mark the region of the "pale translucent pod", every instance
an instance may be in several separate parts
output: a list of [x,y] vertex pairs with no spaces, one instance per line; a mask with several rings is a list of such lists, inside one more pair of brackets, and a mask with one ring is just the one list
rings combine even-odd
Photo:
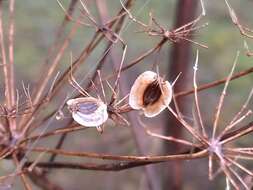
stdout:
[[172,86],[168,81],[164,81],[163,78],[159,77],[156,72],[150,71],[145,71],[145,72],[138,76],[133,85],[130,91],[129,98],[129,105],[134,109],[138,109],[136,110],[142,109],[146,117],[153,117],[157,115],[161,112],[167,107],[168,107],[172,99],[172,92],[173,94]]
[[88,127],[97,127],[105,123],[108,118],[107,105],[99,99],[91,97],[85,97],[81,98],[77,98],[68,100],[67,103],[68,107],[72,114],[73,119],[78,123],[81,125]]

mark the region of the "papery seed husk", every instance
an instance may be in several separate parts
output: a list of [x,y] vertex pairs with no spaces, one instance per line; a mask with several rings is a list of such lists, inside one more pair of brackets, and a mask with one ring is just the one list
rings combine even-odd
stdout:
[[103,103],[100,99],[98,99],[91,97],[85,97],[81,98],[71,99],[67,101],[67,104],[69,108],[72,113],[72,116],[75,121],[81,125],[88,127],[96,127],[102,125],[108,118],[107,105]]
[[[165,81],[154,72],[150,71],[146,71],[137,77],[130,91],[129,100],[129,105],[134,109],[142,109],[146,117],[153,117],[157,115],[162,111],[168,106],[172,99],[172,88],[171,84],[167,81]],[[149,85],[156,84],[158,83],[158,88],[153,88],[154,91],[155,90],[160,90],[157,92],[148,92],[150,96],[154,95],[156,97],[148,97],[144,97],[146,90],[146,96],[147,96],[147,90],[152,90],[151,86]]]

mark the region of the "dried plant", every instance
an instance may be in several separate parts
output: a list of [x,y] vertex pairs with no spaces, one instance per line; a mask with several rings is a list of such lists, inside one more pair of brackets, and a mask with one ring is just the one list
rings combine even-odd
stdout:
[[[11,160],[15,165],[15,170],[11,173],[0,177],[0,189],[11,189],[19,176],[25,189],[29,190],[33,189],[32,182],[43,189],[54,190],[64,189],[60,184],[56,184],[48,175],[52,169],[68,169],[106,171],[119,171],[142,166],[178,160],[196,160],[202,158],[208,158],[208,171],[209,179],[213,180],[221,173],[224,177],[227,188],[242,189],[250,190],[252,185],[251,178],[253,174],[248,165],[244,165],[243,160],[250,161],[253,157],[253,147],[242,147],[235,143],[238,139],[250,134],[253,130],[253,120],[245,125],[241,125],[244,121],[252,116],[252,111],[248,108],[253,94],[253,88],[241,108],[226,126],[220,126],[221,113],[225,112],[223,106],[230,81],[247,75],[253,72],[253,68],[247,69],[234,74],[235,67],[238,61],[239,53],[237,54],[230,72],[224,79],[198,86],[197,81],[197,75],[199,59],[199,52],[197,51],[196,58],[193,69],[193,89],[180,92],[172,92],[173,85],[154,72],[145,72],[156,77],[149,84],[145,84],[140,81],[138,85],[145,85],[142,90],[142,94],[137,94],[139,86],[135,87],[135,94],[130,94],[131,98],[138,95],[144,107],[139,107],[138,125],[150,136],[175,143],[182,144],[189,148],[182,152],[158,156],[142,155],[114,155],[70,150],[65,150],[62,146],[68,134],[74,132],[97,128],[100,133],[106,130],[105,126],[112,127],[107,120],[111,120],[115,126],[127,126],[130,130],[132,123],[127,119],[126,115],[136,109],[128,100],[129,92],[125,96],[121,95],[122,88],[120,80],[125,71],[135,66],[152,54],[157,53],[168,43],[175,44],[186,41],[200,48],[208,48],[203,44],[192,40],[193,32],[197,32],[208,24],[199,24],[206,13],[203,1],[200,0],[201,8],[201,14],[194,20],[178,28],[170,30],[166,29],[150,14],[150,23],[146,24],[135,17],[130,11],[133,1],[129,0],[121,3],[121,8],[115,16],[105,23],[100,24],[92,14],[84,1],[71,0],[68,9],[58,0],[59,8],[65,13],[65,17],[57,33],[57,37],[51,48],[36,86],[32,89],[22,82],[23,90],[18,92],[14,70],[14,26],[15,0],[8,0],[9,9],[8,28],[3,28],[3,1],[0,1],[0,34],[1,66],[3,71],[4,93],[4,99],[1,103],[0,142],[0,158]],[[143,120],[143,116],[151,116],[145,112],[148,105],[160,106],[152,116],[159,114],[165,108],[169,110],[169,114],[177,119],[181,126],[193,139],[192,141],[171,136],[167,136],[151,131]],[[143,32],[148,34],[148,38],[160,37],[161,39],[156,45],[127,63],[126,57],[128,52],[127,45],[121,34],[126,18],[141,27]],[[71,52],[69,67],[60,74],[58,67],[65,54],[69,55],[67,49],[76,32],[81,26],[94,28],[94,35],[88,44],[84,46],[79,56],[73,60]],[[203,114],[200,107],[200,101],[198,95],[199,91],[211,88],[221,84],[225,85],[220,96],[213,119],[211,130],[204,121]],[[99,59],[91,73],[84,81],[80,81],[74,76],[103,40],[107,43],[105,50],[100,55]],[[191,94],[193,97],[194,111],[193,116],[195,122],[189,122],[183,115],[177,105],[177,98]],[[103,64],[112,51],[110,50],[118,44],[122,47],[121,59],[118,65],[114,65],[115,72],[109,73],[104,69]],[[226,1],[231,18],[244,36],[252,37],[244,31],[251,31],[241,25],[231,6]],[[61,161],[56,160],[56,156],[61,158],[65,157],[76,158],[87,158],[91,160],[101,160],[98,163]],[[46,147],[39,144],[42,139],[53,138],[57,139],[60,134],[60,139],[55,147]],[[64,35],[65,28],[68,22],[72,23],[69,33]],[[63,99],[60,104],[56,105],[52,102],[60,97]],[[42,159],[43,155],[50,155],[48,160]],[[173,98],[174,109],[169,103]],[[74,15],[75,11],[79,14],[76,19]],[[58,127],[51,127],[57,122]],[[64,87],[64,95],[60,90]],[[65,90],[71,86],[71,90]],[[76,9],[80,5],[80,10]],[[49,109],[50,105],[53,109]]]

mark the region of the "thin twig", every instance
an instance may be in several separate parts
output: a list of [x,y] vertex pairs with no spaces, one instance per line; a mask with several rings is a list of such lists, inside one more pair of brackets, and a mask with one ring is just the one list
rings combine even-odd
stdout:
[[150,162],[157,161],[166,161],[178,159],[179,160],[187,160],[201,158],[205,157],[207,154],[207,150],[203,150],[195,153],[189,154],[178,154],[174,155],[156,156],[120,156],[105,154],[100,154],[88,152],[79,152],[67,151],[59,149],[41,148],[36,147],[38,148],[28,148],[30,151],[35,152],[44,152],[47,154],[51,153],[52,154],[56,154],[60,155],[69,156],[83,157],[99,159],[106,160],[128,161],[147,162],[152,161]]
[[224,88],[220,97],[216,113],[215,114],[213,126],[213,131],[212,136],[213,140],[215,137],[218,125],[218,122],[220,117],[221,109],[223,105],[224,100],[226,93],[228,85],[230,81],[236,65],[238,60],[239,54],[239,53],[238,51],[235,59],[231,70],[229,74],[225,83]]
[[[224,79],[218,80],[202,85],[197,88],[197,90],[198,92],[203,90],[211,88],[218,85],[223,84],[226,82],[227,78],[226,76]],[[246,70],[241,71],[233,75],[230,80],[231,81],[235,79],[237,79],[247,75],[253,72],[253,67],[250,68]],[[176,93],[175,96],[176,98],[189,95],[193,93],[194,93],[194,89],[190,89],[192,90],[188,90],[181,92]]]

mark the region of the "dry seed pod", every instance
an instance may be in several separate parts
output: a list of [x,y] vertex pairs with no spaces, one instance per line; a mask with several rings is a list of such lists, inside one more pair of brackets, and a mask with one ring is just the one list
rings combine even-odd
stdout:
[[153,117],[157,115],[167,107],[171,101],[172,97],[172,88],[171,84],[167,81],[165,81],[154,72],[150,71],[145,71],[145,72],[138,76],[138,77],[135,81],[131,89],[129,97],[129,105],[134,109],[141,109],[144,111],[144,115],[147,117]]
[[68,109],[72,112],[72,116],[75,121],[81,125],[88,127],[97,127],[103,124],[108,118],[107,105],[99,99],[98,99],[91,97],[85,97],[81,98],[71,99],[67,101]]

